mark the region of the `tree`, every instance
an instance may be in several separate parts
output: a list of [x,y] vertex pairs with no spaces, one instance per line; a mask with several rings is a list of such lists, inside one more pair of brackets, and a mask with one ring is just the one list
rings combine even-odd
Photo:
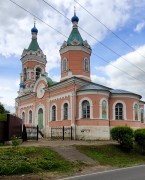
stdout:
[[1,102],[0,104],[0,114],[1,114],[9,113],[9,111],[5,109],[3,104]]

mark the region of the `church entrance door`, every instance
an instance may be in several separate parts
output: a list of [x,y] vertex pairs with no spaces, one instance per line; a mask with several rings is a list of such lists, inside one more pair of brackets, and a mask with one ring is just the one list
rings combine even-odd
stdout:
[[42,129],[43,127],[43,109],[41,107],[38,112],[38,125],[39,129]]

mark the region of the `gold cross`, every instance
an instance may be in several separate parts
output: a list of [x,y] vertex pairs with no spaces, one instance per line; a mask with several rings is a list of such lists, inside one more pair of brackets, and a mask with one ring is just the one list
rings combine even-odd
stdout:
[[74,12],[76,15],[76,7],[74,5]]
[[36,17],[34,17],[34,26],[36,22]]

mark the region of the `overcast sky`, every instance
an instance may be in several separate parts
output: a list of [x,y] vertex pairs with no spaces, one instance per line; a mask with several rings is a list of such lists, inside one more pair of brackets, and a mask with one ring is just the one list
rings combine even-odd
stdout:
[[[79,26],[87,32],[86,33],[80,29],[79,30],[84,40],[88,41],[92,48],[91,65],[91,73],[92,81],[117,89],[125,89],[140,94],[144,98],[141,100],[145,100],[145,15],[144,11],[145,7],[145,0],[79,0],[79,3],[91,13],[94,17],[93,17],[78,4],[72,0],[45,0],[50,4],[70,19],[73,15],[74,11],[74,4],[76,7],[76,11],[79,18]],[[17,96],[17,91],[19,90],[20,74],[22,68],[20,59],[23,49],[28,47],[31,41],[31,29],[33,26],[33,16],[23,10],[8,0],[0,0],[0,100],[6,107],[9,111],[14,112],[14,103]],[[41,0],[12,0],[44,21],[44,23],[37,19],[36,26],[39,32],[38,33],[38,42],[40,47],[47,56],[47,71],[49,76],[55,81],[59,81],[60,77],[60,60],[59,49],[64,40],[67,40],[72,28],[72,23],[66,18],[62,16],[57,12]],[[110,32],[112,31],[113,32],[129,45],[129,47]],[[95,17],[106,26],[104,26],[94,18]],[[56,31],[49,27],[48,25],[52,26]],[[105,60],[104,62],[101,58]]]

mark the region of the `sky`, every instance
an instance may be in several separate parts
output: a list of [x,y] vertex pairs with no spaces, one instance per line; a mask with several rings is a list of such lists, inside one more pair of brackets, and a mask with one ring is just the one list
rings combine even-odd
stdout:
[[[51,7],[42,0],[12,0],[15,2],[33,14],[33,16],[14,4],[9,0],[0,0],[0,102],[4,104],[5,108],[14,113],[15,99],[18,96],[17,91],[19,90],[20,76],[22,65],[20,60],[24,48],[28,48],[31,41],[31,29],[34,24],[34,15],[37,17],[36,26],[38,30],[38,42],[40,47],[47,56],[47,65],[46,70],[51,78],[56,81],[60,81],[60,57],[59,50],[64,40],[67,40],[72,28],[72,24],[70,20],[74,13],[74,6],[76,6],[76,13],[79,18],[79,30],[82,36],[83,40],[87,40],[92,49],[91,62],[91,77],[92,81],[115,89],[124,89],[141,95],[143,100],[145,101],[145,25],[145,15],[144,11],[145,7],[145,0],[65,0],[44,0],[52,6]],[[53,7],[55,8],[67,17],[67,19],[52,8]]]

